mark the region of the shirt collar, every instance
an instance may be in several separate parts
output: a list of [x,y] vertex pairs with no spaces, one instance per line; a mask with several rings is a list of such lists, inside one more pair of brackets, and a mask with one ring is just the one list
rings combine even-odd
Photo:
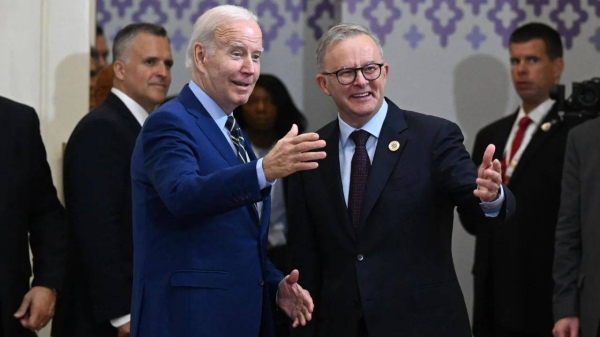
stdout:
[[547,99],[547,100],[540,104],[535,108],[528,113],[530,114],[526,114],[522,106],[520,107],[516,122],[517,124],[521,118],[525,116],[529,117],[532,121],[535,126],[539,125],[543,119],[551,109],[555,101],[551,99]]
[[[363,126],[359,128],[368,132],[377,139],[379,138],[380,132],[384,121],[387,115],[388,105],[386,101],[384,100],[381,107],[375,115]],[[358,129],[354,128],[343,121],[338,112],[338,120],[340,131],[340,139],[342,142],[342,146],[345,146],[348,139],[351,133]]]
[[135,118],[142,127],[149,114],[141,105],[127,95],[127,94],[116,88],[111,88],[111,92],[117,96],[125,105]]
[[196,97],[207,111],[220,128],[224,128],[227,118],[233,112],[226,113],[222,110],[216,102],[209,96],[192,80],[189,81],[189,87]]

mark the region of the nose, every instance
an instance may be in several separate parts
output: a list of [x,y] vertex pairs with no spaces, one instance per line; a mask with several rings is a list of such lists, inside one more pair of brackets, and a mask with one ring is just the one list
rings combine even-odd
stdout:
[[516,65],[516,69],[518,73],[525,73],[528,69],[527,63],[525,62],[520,62]]
[[366,85],[369,81],[365,78],[362,72],[363,71],[358,70],[356,73],[356,77],[354,82],[352,83],[355,85],[362,87]]
[[250,56],[243,60],[242,71],[243,72],[247,74],[254,74],[256,71],[257,64],[253,61],[251,57]]
[[265,104],[263,100],[261,99],[257,101],[257,111],[261,112],[264,111]]
[[168,66],[166,64],[162,63],[158,66],[157,71],[157,75],[164,78],[168,77],[170,74],[170,70]]

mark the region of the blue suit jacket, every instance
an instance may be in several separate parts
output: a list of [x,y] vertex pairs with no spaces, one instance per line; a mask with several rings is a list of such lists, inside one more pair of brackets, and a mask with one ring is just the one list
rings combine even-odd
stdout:
[[[270,188],[260,190],[257,179],[256,160],[250,144],[246,143],[251,161],[245,165],[240,161],[214,121],[186,84],[178,97],[163,105],[148,118],[137,141],[131,162],[132,176],[134,259],[134,282],[132,300],[132,336],[273,336],[270,306],[283,276],[266,257],[267,236],[270,211]],[[260,220],[251,204],[263,201],[263,209]]]

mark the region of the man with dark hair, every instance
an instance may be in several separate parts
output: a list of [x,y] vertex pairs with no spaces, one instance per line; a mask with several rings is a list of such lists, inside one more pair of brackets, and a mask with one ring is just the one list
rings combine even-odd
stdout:
[[477,134],[472,155],[474,162],[478,165],[487,144],[495,144],[497,148],[495,155],[502,163],[505,183],[514,194],[517,202],[517,211],[514,218],[501,224],[493,219],[474,219],[465,214],[460,216],[466,229],[477,237],[475,254],[474,277],[475,298],[473,320],[473,331],[475,336],[515,337],[528,336],[552,336],[552,266],[555,229],[560,198],[560,182],[566,141],[571,122],[560,117],[557,107],[549,96],[551,86],[558,83],[564,66],[561,39],[557,31],[547,25],[539,23],[529,23],[515,30],[511,36],[509,46],[511,73],[514,86],[521,99],[520,107],[512,114],[485,127]]
[[73,329],[56,335],[64,336],[128,336],[131,304],[132,272],[132,227],[130,161],[136,138],[145,120],[158,104],[163,103],[171,81],[170,70],[173,64],[168,36],[163,27],[147,23],[138,23],[126,26],[116,36],[113,47],[115,60],[112,66],[114,70],[113,88],[104,102],[88,114],[78,123],[67,144],[64,159],[64,186],[66,206],[73,237],[72,255],[73,259],[73,298],[65,306]]
[[315,320],[292,332],[292,336],[314,337],[318,336],[373,337],[387,336],[420,337],[470,337],[469,317],[453,264],[451,245],[454,210],[482,219],[487,216],[504,218],[512,213],[514,201],[508,190],[501,187],[501,166],[498,160],[492,161],[494,146],[489,146],[482,156],[484,164],[477,170],[462,143],[462,133],[456,124],[440,118],[402,109],[384,96],[390,66],[385,60],[379,40],[365,27],[354,24],[340,24],[333,27],[320,38],[317,49],[317,60],[320,73],[315,76],[321,91],[334,99],[339,117],[316,132],[326,141],[327,156],[315,170],[298,172],[290,177],[288,187],[289,229],[293,268],[300,270],[302,283],[313,295],[315,302]]
[[95,47],[98,52],[99,56],[100,67],[102,68],[106,66],[108,63],[107,59],[109,55],[109,51],[103,28],[99,25],[97,25],[96,28],[96,36]]
[[572,129],[568,138],[563,172],[561,201],[556,232],[555,257],[553,271],[555,284],[553,300],[553,307],[555,323],[553,331],[555,337],[600,337],[600,206],[600,153],[598,149],[600,142],[600,117]]
[[[57,197],[40,132],[38,116],[32,108],[0,96],[0,169],[0,337],[20,337],[33,335],[31,331],[39,330],[47,324],[53,316],[57,292],[62,293],[62,285],[66,261],[67,228],[64,210]],[[32,267],[30,263],[30,248],[33,255],[33,280],[30,288],[30,277],[32,273]]]

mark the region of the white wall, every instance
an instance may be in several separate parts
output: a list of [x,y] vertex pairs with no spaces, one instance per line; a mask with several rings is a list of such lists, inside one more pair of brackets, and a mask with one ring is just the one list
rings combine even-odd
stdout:
[[[0,0],[0,31],[2,35],[0,42],[0,95],[4,96],[34,107],[40,118],[40,125],[54,182],[62,200],[62,143],[66,142],[75,125],[88,110],[89,80],[90,17],[95,7],[93,1],[69,0],[42,0],[32,1]],[[42,337],[49,336],[49,326],[38,334]]]

